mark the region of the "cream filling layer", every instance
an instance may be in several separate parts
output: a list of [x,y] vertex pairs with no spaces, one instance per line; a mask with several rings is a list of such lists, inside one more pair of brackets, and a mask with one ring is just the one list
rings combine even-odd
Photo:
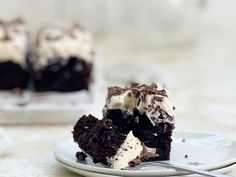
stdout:
[[124,142],[118,150],[116,155],[113,157],[108,159],[108,161],[111,165],[112,168],[117,169],[122,169],[128,167],[130,162],[136,159],[137,158],[141,158],[143,150],[143,146],[140,140],[133,135],[132,131],[130,131],[126,138]]

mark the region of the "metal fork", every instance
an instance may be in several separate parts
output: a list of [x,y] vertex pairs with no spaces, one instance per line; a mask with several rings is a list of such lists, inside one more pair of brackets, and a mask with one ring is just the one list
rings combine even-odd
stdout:
[[125,170],[129,170],[138,169],[141,167],[149,165],[157,164],[158,166],[174,169],[178,171],[182,171],[191,172],[186,174],[198,174],[206,176],[215,177],[231,177],[231,176],[219,174],[212,172],[201,170],[186,166],[174,164],[169,162],[158,161],[154,161],[152,162],[144,162],[140,164],[133,167],[128,167],[123,169]]

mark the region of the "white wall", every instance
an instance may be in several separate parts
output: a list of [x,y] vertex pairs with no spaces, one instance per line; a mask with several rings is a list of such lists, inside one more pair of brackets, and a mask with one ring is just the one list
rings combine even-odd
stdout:
[[[79,21],[90,30],[96,33],[113,32],[119,31],[120,32],[139,32],[148,33],[152,31],[163,31],[168,32],[184,24],[188,26],[192,26],[196,23],[195,19],[202,15],[209,23],[218,23],[223,26],[236,27],[236,23],[233,19],[236,13],[235,10],[236,1],[232,0],[182,0],[0,0],[0,18],[11,18],[17,16],[22,16],[27,20],[31,28],[34,30],[43,24],[58,21],[66,22]],[[198,9],[198,4],[202,4],[202,2],[207,2],[208,5],[206,9]]]

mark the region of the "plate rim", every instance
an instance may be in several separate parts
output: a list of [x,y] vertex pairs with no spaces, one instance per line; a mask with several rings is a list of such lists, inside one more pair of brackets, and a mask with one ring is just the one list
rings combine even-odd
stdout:
[[[72,166],[66,164],[58,160],[56,161],[65,168],[71,171],[70,167],[71,168],[76,170],[83,171],[89,173],[94,173],[102,175],[114,175],[112,174],[106,174],[98,172],[98,173],[96,172],[84,170],[76,168]],[[225,167],[219,168],[217,168],[210,171],[215,172],[216,172],[220,174],[218,171],[224,170],[226,169],[227,171],[223,173],[227,173],[231,171],[232,171],[233,168],[236,164],[236,163],[232,163],[232,164],[224,166]],[[162,177],[169,176],[178,176],[187,175],[185,174],[172,174],[174,175],[166,174],[168,175],[164,174],[166,175],[161,174],[159,175],[158,173],[158,176]],[[128,176],[130,176],[130,177],[135,175],[136,177],[137,175],[138,174],[133,174]],[[152,175],[149,176],[154,176],[156,177],[157,174],[154,174]],[[79,174],[79,173],[72,171],[73,172]],[[141,173],[140,176],[143,176]],[[191,175],[195,175],[193,174],[188,174]],[[186,173],[188,173],[187,171]],[[70,168],[67,168],[68,167]],[[138,175],[139,177],[139,174]]]

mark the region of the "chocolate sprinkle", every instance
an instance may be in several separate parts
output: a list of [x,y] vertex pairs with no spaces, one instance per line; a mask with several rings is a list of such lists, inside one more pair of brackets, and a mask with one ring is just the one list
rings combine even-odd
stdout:
[[132,96],[131,92],[129,92],[128,95],[130,98]]
[[[136,98],[140,98],[143,101],[145,101],[145,97],[149,94],[158,94],[162,96],[167,97],[167,93],[165,89],[158,90],[158,86],[154,83],[153,83],[150,85],[141,84],[135,83],[133,83],[129,86],[124,88],[116,86],[110,87],[108,89],[108,93],[107,98],[108,100],[113,96],[119,95],[127,91],[127,90],[131,90],[131,91],[134,95]],[[158,97],[160,98],[154,98],[158,101],[162,101],[160,100],[164,98]],[[131,96],[131,93],[128,93],[128,96]]]

